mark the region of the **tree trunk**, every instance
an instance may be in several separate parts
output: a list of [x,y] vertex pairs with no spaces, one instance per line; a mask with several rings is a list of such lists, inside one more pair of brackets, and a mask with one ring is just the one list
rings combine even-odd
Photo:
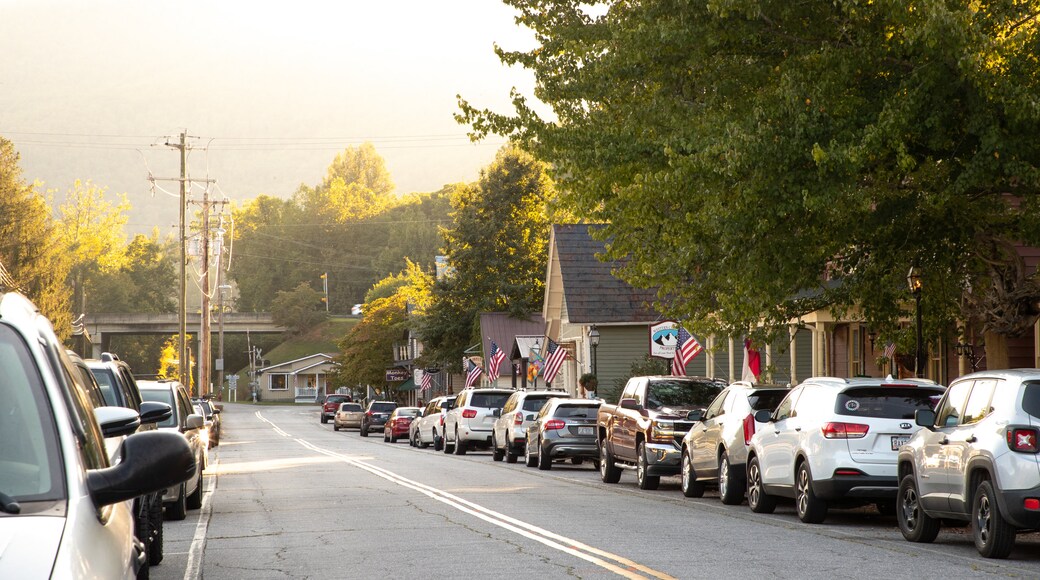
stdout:
[[985,350],[986,354],[985,367],[988,370],[993,370],[1006,369],[1010,366],[1007,337],[1001,334],[988,331],[985,334]]

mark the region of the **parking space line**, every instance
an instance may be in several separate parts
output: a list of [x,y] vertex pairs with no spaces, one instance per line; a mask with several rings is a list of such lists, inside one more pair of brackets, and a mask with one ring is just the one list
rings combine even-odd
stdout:
[[[203,494],[202,505],[199,511],[199,517],[188,553],[187,564],[185,569],[184,580],[196,580],[202,577],[203,552],[212,511],[211,499],[217,487],[218,470],[214,470],[213,475],[208,478],[203,477],[201,485],[208,481],[212,482],[208,490],[203,485]],[[214,465],[219,466],[219,455],[215,453]]]

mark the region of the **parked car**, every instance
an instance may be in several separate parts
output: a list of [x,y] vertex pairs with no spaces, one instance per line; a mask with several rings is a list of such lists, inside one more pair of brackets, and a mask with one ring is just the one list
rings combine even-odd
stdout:
[[[147,547],[133,535],[133,499],[179,483],[195,474],[190,450],[180,438],[157,432],[136,433],[141,417],[132,409],[110,406],[92,407],[82,373],[72,363],[50,325],[29,300],[14,292],[0,292],[0,399],[3,403],[3,418],[0,422],[0,508],[5,547],[0,562],[0,578],[134,578],[147,564]],[[104,437],[123,437],[115,465],[105,450]]]
[[208,429],[208,442],[210,448],[218,446],[220,440],[222,423],[220,417],[221,411],[211,400],[204,398],[196,398],[192,401],[200,407]]
[[[199,430],[199,436],[203,442],[204,447],[208,449],[212,447],[211,440],[211,436],[212,422],[205,420],[205,413],[200,403],[196,399],[192,399],[191,402],[192,412],[203,417],[203,425]],[[208,454],[205,454],[202,466],[204,472],[208,467]]]
[[367,437],[370,431],[381,431],[386,423],[392,411],[397,408],[397,403],[389,401],[370,401],[362,418],[360,429],[360,436]]
[[894,511],[897,486],[897,452],[920,427],[914,424],[915,411],[932,409],[945,390],[929,381],[914,379],[840,378],[822,377],[808,379],[790,391],[774,412],[759,410],[754,419],[768,424],[752,437],[747,463],[748,501],[750,508],[757,513],[772,513],[778,496],[794,498],[798,517],[805,523],[820,523],[825,519],[829,506],[852,507],[873,503],[883,515]]
[[409,424],[408,440],[411,447],[418,447],[418,442],[417,438],[420,421],[425,414],[427,405],[423,404],[420,408],[418,413]]
[[417,407],[396,407],[392,412],[386,422],[384,428],[384,442],[396,443],[397,438],[408,437],[410,425],[419,414],[420,409]]
[[333,425],[334,431],[338,431],[341,429],[352,428],[356,428],[360,429],[365,411],[360,403],[347,402],[340,404],[334,416]]
[[567,393],[559,391],[516,391],[506,401],[501,411],[494,412],[496,419],[492,427],[492,460],[501,461],[504,457],[508,463],[515,463],[520,455],[524,453],[527,428],[534,422],[536,414],[540,411],[547,401],[552,398],[564,398],[568,397]]
[[444,442],[443,433],[445,415],[456,397],[453,396],[440,396],[431,400],[426,406],[420,418],[414,422],[416,434],[416,443],[419,448],[426,448],[432,444],[435,451],[442,451]]
[[577,466],[587,459],[595,460],[598,456],[598,443],[596,433],[597,414],[602,401],[585,399],[551,398],[544,403],[536,418],[529,426],[525,434],[525,464],[530,467],[536,466],[541,470],[550,470],[554,460],[569,459]]
[[463,456],[471,447],[490,447],[492,427],[496,418],[494,411],[502,408],[506,401],[514,392],[513,390],[489,388],[468,388],[462,390],[453,402],[450,410],[445,414],[444,425],[444,452]]
[[160,431],[179,434],[189,445],[197,466],[194,477],[177,485],[166,488],[163,493],[163,501],[167,518],[175,520],[184,520],[187,509],[197,509],[201,507],[203,486],[203,471],[206,461],[207,445],[203,438],[204,418],[193,410],[188,393],[179,381],[163,379],[161,380],[142,380],[137,382],[142,398],[146,401],[153,401],[169,404],[173,412],[167,420],[157,423]]
[[679,475],[681,468],[681,441],[694,423],[700,419],[704,410],[727,384],[716,379],[702,377],[639,376],[628,379],[618,405],[603,404],[599,410],[598,429],[601,480],[607,483],[618,483],[623,469],[635,470],[639,489],[657,489],[661,476]]
[[760,410],[767,410],[771,413],[788,393],[787,387],[756,385],[739,380],[723,390],[707,408],[700,422],[694,424],[683,439],[681,445],[681,489],[686,497],[701,497],[706,486],[717,486],[721,501],[726,504],[738,504],[743,501],[746,487],[745,479],[747,452],[752,437],[763,424],[755,421],[754,414]]
[[[157,423],[168,419],[173,413],[169,405],[157,402],[143,402],[133,374],[128,364],[120,360],[118,356],[106,352],[101,354],[101,359],[83,361],[83,365],[88,369],[92,380],[98,384],[105,405],[122,407],[134,410],[139,413],[141,421],[138,432],[157,430]],[[164,557],[164,536],[162,490],[134,499],[133,509],[135,516],[135,535],[145,544],[148,554],[148,564],[152,566],[160,564]],[[110,441],[116,442],[116,439],[106,439],[106,443]]]
[[323,424],[327,424],[330,419],[333,418],[339,407],[339,405],[345,402],[352,402],[353,400],[351,396],[346,394],[327,394],[323,402],[322,407],[320,421]]
[[896,505],[897,522],[904,538],[914,542],[931,542],[937,537],[942,519],[970,523],[973,540],[980,554],[989,558],[1006,558],[1014,547],[1017,530],[1040,529],[1040,368],[980,372],[967,375],[952,383],[935,411],[919,410],[915,422],[922,427],[899,452],[898,465],[899,486]]

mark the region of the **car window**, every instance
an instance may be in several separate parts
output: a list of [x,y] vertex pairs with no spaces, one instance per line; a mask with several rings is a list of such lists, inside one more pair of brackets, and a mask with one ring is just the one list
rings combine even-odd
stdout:
[[998,381],[994,379],[983,379],[981,380],[976,380],[969,396],[964,410],[964,414],[961,419],[961,424],[967,424],[974,423],[982,419],[989,414],[990,408],[990,402]]
[[699,406],[707,406],[720,391],[719,383],[699,381],[658,379],[649,382],[646,391],[647,395],[644,407],[653,410],[664,408]]
[[419,409],[397,409],[396,413],[398,417],[413,417],[411,418],[417,417],[419,413]]
[[764,409],[772,411],[776,408],[787,394],[788,390],[774,389],[766,390],[752,391],[748,396],[748,402],[752,410],[756,411]]
[[174,428],[178,427],[178,407],[174,400],[172,391],[167,389],[145,389],[140,392],[144,401],[151,401],[165,403],[171,406],[174,411],[169,418],[157,424],[158,427],[169,428]]
[[129,367],[120,364],[119,374],[120,378],[120,382],[124,387],[125,394],[128,402],[129,407],[139,411],[141,401],[138,388]]
[[1023,411],[1034,417],[1040,417],[1040,382],[1033,381],[1026,383],[1023,390],[1022,407]]
[[511,412],[515,409],[517,405],[517,401],[523,396],[521,393],[515,393],[509,398],[503,407],[502,414],[506,414]]
[[916,410],[930,410],[934,408],[936,401],[942,394],[942,389],[914,387],[867,387],[848,389],[838,394],[834,407],[834,413],[847,416],[914,420]]
[[774,421],[780,421],[789,418],[791,415],[794,404],[799,397],[803,389],[799,387],[791,391],[778,406],[773,415]]
[[510,393],[476,392],[471,394],[471,399],[469,406],[484,408],[501,408],[510,395]]
[[557,407],[553,417],[559,418],[596,418],[598,413],[599,408],[599,404],[582,404],[580,405],[561,405]]
[[963,413],[967,397],[973,383],[972,379],[955,383],[949,387],[946,397],[937,413],[936,422],[936,427],[944,427],[957,425]]
[[638,394],[639,381],[634,380],[630,380],[627,384],[620,398],[633,398],[637,399],[637,403],[641,399]]
[[541,396],[534,396],[526,398],[523,403],[523,411],[532,412],[540,411],[545,404],[553,397],[546,395]]
[[119,402],[115,391],[116,387],[114,384],[114,377],[108,369],[90,369],[98,384],[106,404],[110,406],[118,406]]
[[720,393],[708,407],[704,415],[703,420],[711,419],[720,415],[724,414],[724,404],[727,397],[731,391],[727,389]]
[[341,403],[340,410],[344,412],[357,412],[362,411],[362,406],[358,403]]
[[178,387],[176,391],[176,397],[181,409],[179,424],[182,427],[186,427],[186,420],[189,415],[195,413],[190,403],[190,398],[188,395],[186,390],[182,387]]
[[42,378],[26,345],[10,327],[0,324],[0,401],[4,402],[0,419],[0,490],[23,504],[21,513],[33,513],[27,502],[59,500],[65,496],[64,478],[55,422]]
[[393,411],[397,407],[396,403],[388,402],[373,402],[369,408],[371,411],[380,412],[388,412]]

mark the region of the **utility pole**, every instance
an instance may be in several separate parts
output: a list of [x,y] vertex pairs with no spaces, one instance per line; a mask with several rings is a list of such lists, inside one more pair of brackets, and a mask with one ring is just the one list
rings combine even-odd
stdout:
[[205,187],[203,195],[202,210],[202,229],[201,233],[202,253],[201,323],[200,332],[199,391],[199,397],[206,395],[209,389],[211,350],[211,327],[210,296],[211,290],[209,272],[210,257],[209,230],[209,216],[210,212],[209,199],[209,188]]

